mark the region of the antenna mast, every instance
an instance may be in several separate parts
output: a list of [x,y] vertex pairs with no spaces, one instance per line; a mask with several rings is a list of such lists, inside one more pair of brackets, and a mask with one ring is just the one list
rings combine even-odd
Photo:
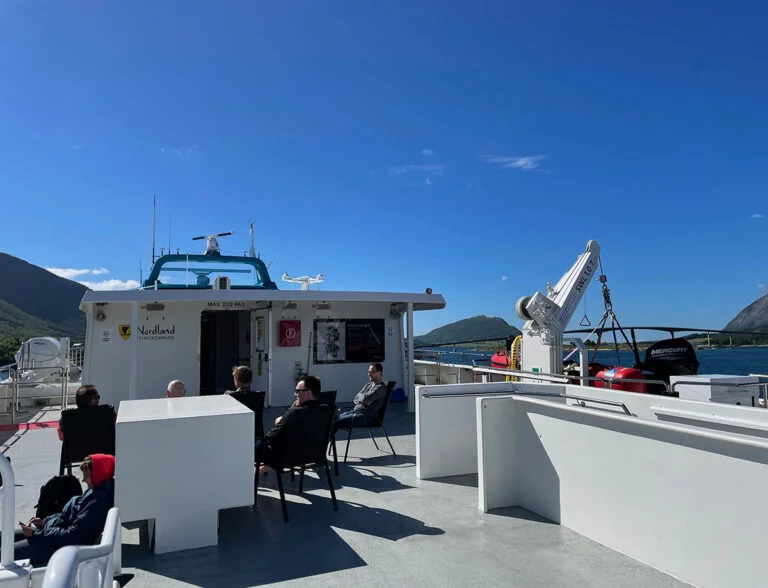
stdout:
[[156,217],[156,197],[157,196],[153,195],[153,213],[152,236],[152,264],[155,260],[155,239]]
[[250,220],[249,234],[250,232],[250,247],[249,254],[251,258],[255,258],[256,257],[254,241],[254,226],[253,228],[254,222]]

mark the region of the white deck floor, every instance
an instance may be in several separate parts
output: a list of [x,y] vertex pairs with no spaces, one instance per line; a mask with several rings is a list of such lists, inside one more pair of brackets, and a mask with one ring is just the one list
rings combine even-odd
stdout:
[[[220,513],[220,546],[158,556],[149,551],[138,528],[124,529],[123,560],[126,586],[225,586],[240,587],[270,584],[312,586],[538,586],[664,587],[686,585],[660,572],[517,507],[484,514],[477,509],[476,476],[468,476],[424,482],[415,477],[414,419],[402,403],[390,406],[387,428],[399,457],[377,451],[365,431],[353,436],[348,464],[340,466],[340,477],[334,477],[340,509],[334,512],[324,477],[308,473],[304,497],[297,496],[297,484],[285,477],[290,523],[283,522],[274,474],[262,481],[257,507],[225,510]],[[24,431],[7,439],[1,450],[11,458],[16,476],[17,519],[32,517],[40,486],[58,471],[60,444],[55,428]],[[59,412],[47,411],[33,420],[57,420]],[[282,409],[265,413],[266,426]],[[339,435],[338,447],[342,459],[346,439]],[[206,472],[190,472],[189,484]],[[164,459],[160,453],[147,459]]]

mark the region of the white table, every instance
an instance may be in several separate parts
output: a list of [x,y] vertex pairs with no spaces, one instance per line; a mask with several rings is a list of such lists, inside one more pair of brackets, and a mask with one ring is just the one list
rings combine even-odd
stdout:
[[116,447],[115,502],[123,522],[149,520],[151,533],[154,527],[155,554],[216,545],[218,541],[218,510],[253,505],[254,449],[254,417],[252,411],[228,395],[217,395],[123,401],[120,406],[116,424]]

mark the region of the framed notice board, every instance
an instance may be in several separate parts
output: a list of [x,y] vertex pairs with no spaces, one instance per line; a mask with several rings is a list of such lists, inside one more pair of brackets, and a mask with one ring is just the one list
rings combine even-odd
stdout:
[[385,319],[315,319],[314,324],[314,340],[313,347],[315,364],[340,363],[363,363],[380,362],[385,360]]

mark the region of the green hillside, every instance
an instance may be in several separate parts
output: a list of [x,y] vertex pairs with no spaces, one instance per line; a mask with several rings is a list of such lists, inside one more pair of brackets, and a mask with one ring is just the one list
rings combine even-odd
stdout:
[[[34,334],[54,335],[56,330],[65,335],[80,338],[84,337],[86,321],[85,316],[79,309],[79,305],[87,289],[82,284],[57,276],[46,270],[16,257],[0,252],[0,301],[4,301],[7,305],[0,308],[0,338],[15,336],[14,332],[19,328],[19,322],[26,315],[47,323],[46,332]],[[33,330],[43,326],[38,323],[28,323],[29,328]]]
[[483,340],[504,339],[508,336],[521,334],[520,330],[508,324],[503,318],[482,315],[460,320],[435,329],[424,335],[414,337],[414,347],[423,347]]
[[79,304],[88,288],[80,284],[60,277],[44,269],[5,253],[0,253],[0,345],[0,365],[13,362],[13,355],[18,349],[23,341],[37,336],[69,337],[76,341],[84,341],[86,321],[85,314],[79,310]]

